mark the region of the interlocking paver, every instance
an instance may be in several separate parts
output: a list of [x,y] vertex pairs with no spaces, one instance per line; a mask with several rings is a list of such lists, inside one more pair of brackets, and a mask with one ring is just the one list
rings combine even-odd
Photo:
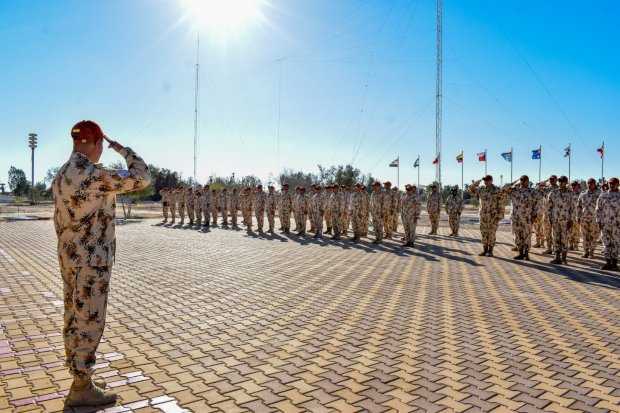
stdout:
[[[99,350],[96,374],[121,394],[120,410],[147,411],[416,411],[615,411],[620,401],[620,280],[592,268],[591,262],[574,258],[572,267],[550,267],[546,258],[533,254],[533,261],[518,263],[504,257],[510,256],[509,233],[501,230],[495,259],[478,258],[478,232],[465,225],[461,239],[420,236],[417,249],[403,250],[390,240],[380,247],[282,237],[249,237],[241,232],[213,228],[209,233],[156,226],[153,220],[118,226],[118,261],[113,271],[107,327]],[[60,411],[71,379],[63,365],[61,285],[57,268],[52,223],[0,221],[0,411]]]

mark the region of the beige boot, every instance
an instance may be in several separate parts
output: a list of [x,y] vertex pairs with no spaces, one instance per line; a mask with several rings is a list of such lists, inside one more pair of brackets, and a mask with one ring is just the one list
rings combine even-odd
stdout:
[[64,405],[68,407],[85,406],[93,406],[110,405],[116,403],[117,399],[117,395],[113,393],[105,391],[93,383],[90,377],[88,378],[82,379],[75,377]]

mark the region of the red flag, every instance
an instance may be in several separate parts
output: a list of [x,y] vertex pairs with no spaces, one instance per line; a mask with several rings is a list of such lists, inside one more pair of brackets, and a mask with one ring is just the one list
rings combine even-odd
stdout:
[[597,148],[597,152],[599,153],[601,158],[603,158],[604,154],[604,143],[601,147]]
[[478,158],[479,161],[481,162],[485,162],[486,160],[486,152],[482,152],[477,154]]
[[438,164],[440,160],[440,156],[439,155],[433,160],[432,164]]

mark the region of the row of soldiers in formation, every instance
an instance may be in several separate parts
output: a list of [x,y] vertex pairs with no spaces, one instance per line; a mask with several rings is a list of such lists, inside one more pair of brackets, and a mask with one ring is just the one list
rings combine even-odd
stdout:
[[[289,234],[292,215],[299,235],[306,234],[308,219],[315,238],[323,237],[323,225],[326,224],[326,233],[337,239],[347,235],[350,227],[353,233],[352,241],[356,242],[368,234],[369,223],[373,226],[375,236],[374,243],[380,243],[384,238],[391,238],[397,228],[400,215],[404,230],[403,244],[412,247],[415,238],[416,228],[421,212],[421,201],[416,185],[406,185],[404,194],[388,183],[373,182],[371,194],[359,183],[352,187],[335,185],[312,185],[308,195],[305,187],[298,187],[290,194],[288,184],[284,184],[278,193],[272,185],[265,194],[263,186],[215,190],[206,185],[193,188],[165,188],[161,190],[165,223],[170,212],[174,224],[177,211],[183,225],[186,211],[191,225],[204,225],[217,224],[218,215],[222,217],[222,224],[227,227],[230,216],[232,227],[237,227],[237,214],[240,210],[248,232],[252,231],[252,213],[256,217],[259,233],[263,232],[265,214],[269,225],[269,231],[273,234],[276,212],[281,222],[281,231]],[[505,213],[505,209],[508,199],[512,204],[512,229],[518,254],[515,258],[528,260],[532,242],[532,234],[536,235],[536,247],[546,247],[545,253],[556,255],[551,262],[555,264],[566,263],[568,249],[576,250],[581,237],[583,241],[584,257],[592,257],[597,241],[602,238],[606,262],[602,269],[617,270],[617,262],[620,245],[620,196],[617,177],[610,180],[608,188],[600,191],[594,179],[588,179],[588,188],[582,192],[578,182],[573,182],[569,188],[567,178],[554,176],[532,188],[527,176],[523,176],[517,181],[500,187],[494,186],[492,176],[488,175],[467,188],[479,201],[480,227],[483,249],[479,256],[493,256],[497,227]],[[451,236],[458,236],[463,199],[458,187],[451,187],[445,202]],[[438,186],[432,185],[426,204],[431,226],[430,235],[437,234],[442,201]]]

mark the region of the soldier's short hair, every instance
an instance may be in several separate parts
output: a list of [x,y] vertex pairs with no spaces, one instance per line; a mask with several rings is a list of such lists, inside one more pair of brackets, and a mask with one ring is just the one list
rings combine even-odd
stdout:
[[568,182],[568,178],[565,176],[563,175],[559,177],[558,181],[561,182]]
[[486,174],[488,175],[484,176],[483,180],[485,181],[490,180],[491,180],[492,182],[493,178],[490,174]]
[[520,178],[520,180],[528,180],[529,182],[529,177],[526,175],[522,175]]
[[557,175],[551,175],[549,179],[551,180],[552,179],[558,179]]
[[620,182],[619,178],[615,177],[611,177],[613,178],[610,178],[608,182],[611,183],[611,182],[615,182],[616,184],[620,183]]
[[597,184],[595,183],[597,183],[595,179],[593,178],[589,178],[587,181],[588,184],[593,183]]

